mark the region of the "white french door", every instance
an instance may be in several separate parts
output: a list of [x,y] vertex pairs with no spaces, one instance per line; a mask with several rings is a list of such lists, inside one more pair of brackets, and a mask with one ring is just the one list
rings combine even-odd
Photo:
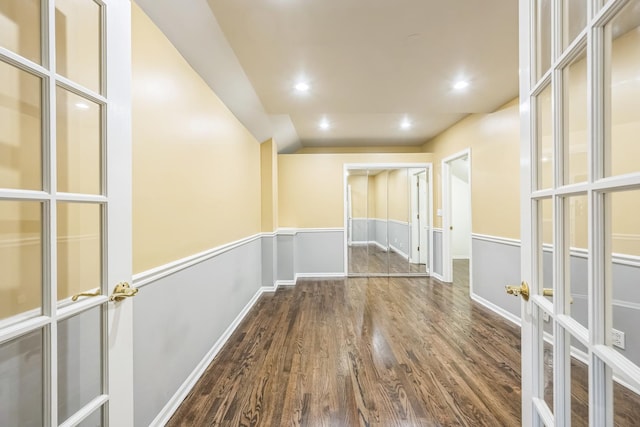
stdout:
[[[640,0],[520,0],[520,63],[522,267],[523,280],[529,284],[530,298],[522,300],[522,389],[523,425],[569,426],[582,424],[587,417],[591,426],[633,425],[638,422],[640,379],[640,256],[640,54]],[[581,369],[581,361],[589,368]]]
[[130,0],[1,0],[0,11],[0,426],[112,425],[117,426],[133,425],[132,352],[132,302],[126,297],[135,295],[135,290],[120,288],[119,298],[112,298],[115,284],[131,281],[131,233]]

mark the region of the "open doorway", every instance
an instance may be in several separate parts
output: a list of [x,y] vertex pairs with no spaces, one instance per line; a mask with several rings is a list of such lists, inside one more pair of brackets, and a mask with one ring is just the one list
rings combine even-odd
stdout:
[[443,194],[443,281],[448,282],[455,282],[471,286],[470,276],[472,261],[472,237],[471,174],[471,155],[470,150],[465,150],[442,160]]

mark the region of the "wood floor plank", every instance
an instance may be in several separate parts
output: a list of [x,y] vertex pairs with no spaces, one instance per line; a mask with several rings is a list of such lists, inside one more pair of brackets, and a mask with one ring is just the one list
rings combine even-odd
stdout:
[[[520,329],[470,300],[468,286],[468,266],[456,262],[453,286],[427,278],[354,278],[334,280],[300,280],[296,286],[263,295],[220,352],[170,421],[169,426],[514,426],[520,426]],[[586,387],[587,370],[582,364],[573,363],[575,405],[572,409],[574,425],[586,425],[588,414]],[[629,420],[638,419],[640,405],[616,386],[617,425],[628,425]]]

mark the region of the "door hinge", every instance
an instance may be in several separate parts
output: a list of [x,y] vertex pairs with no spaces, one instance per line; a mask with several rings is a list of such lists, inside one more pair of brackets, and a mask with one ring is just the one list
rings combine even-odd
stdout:
[[420,246],[419,247],[418,245],[417,250],[420,251]]

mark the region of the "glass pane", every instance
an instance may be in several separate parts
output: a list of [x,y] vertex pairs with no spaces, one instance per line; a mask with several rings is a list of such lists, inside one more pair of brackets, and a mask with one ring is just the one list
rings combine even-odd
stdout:
[[614,417],[614,426],[637,426],[640,419],[640,395],[622,385],[621,385],[614,381],[613,385],[614,397],[614,403],[613,407]]
[[42,158],[42,116],[41,93],[42,82],[40,78],[0,61],[0,188],[42,190],[42,174],[41,170]]
[[91,0],[57,0],[55,14],[56,36],[56,68],[58,73],[86,87],[91,90],[99,93],[101,84],[101,59],[102,55],[101,36],[101,7],[95,2]]
[[97,204],[65,203],[58,203],[58,232],[58,299],[62,300],[80,292],[92,290],[101,286],[102,268],[101,225],[101,206]]
[[368,189],[367,191],[368,178],[365,171],[359,171],[355,170],[350,172],[347,180],[348,184],[349,204],[348,211],[348,241],[349,251],[348,256],[350,273],[366,273],[368,263],[367,256],[368,252],[369,232],[368,217],[367,213],[368,205]]
[[388,205],[389,217],[388,222],[389,244],[389,273],[408,273],[412,270],[409,262],[410,244],[410,221],[409,176],[407,168],[389,170],[388,176]]
[[369,245],[369,261],[368,272],[378,274],[387,274],[389,271],[389,262],[388,257],[389,253],[388,230],[388,207],[387,202],[388,186],[388,171],[370,171],[368,190],[370,205],[369,218],[373,225],[373,245]]
[[553,288],[553,207],[551,199],[543,199],[538,202],[539,228],[540,240],[538,251],[541,269],[539,272],[539,288],[541,293],[543,288]]
[[43,334],[41,329],[0,345],[0,426],[43,426]]
[[613,40],[610,43],[611,67],[611,130],[609,151],[605,156],[605,172],[607,176],[616,175],[640,171],[640,164],[637,160],[640,156],[640,145],[637,140],[640,130],[640,77],[640,0],[634,0],[610,23],[611,36]]
[[611,193],[607,197],[609,204],[606,211],[610,214],[608,219],[610,234],[608,238],[612,252],[610,264],[607,269],[610,273],[610,281],[612,288],[612,301],[609,301],[613,316],[613,325],[612,338],[618,337],[612,343],[614,349],[618,351],[636,364],[640,365],[640,313],[640,269],[637,265],[637,258],[640,254],[640,221],[638,221],[638,212],[640,208],[640,189],[631,191]]
[[569,184],[588,181],[587,134],[587,116],[588,112],[587,95],[587,70],[586,53],[584,52],[564,70],[564,102],[566,131],[565,136],[565,160],[564,183]]
[[89,194],[101,194],[101,106],[64,89],[57,87],[57,94],[57,180],[58,192],[65,192]]
[[574,358],[571,358],[571,427],[584,427],[588,426],[589,410],[588,379],[588,366]]
[[551,95],[551,87],[549,84],[537,98],[537,156],[538,178],[538,189],[544,189],[553,187],[553,160],[554,156],[553,147],[552,120]]
[[34,62],[41,63],[40,45],[41,37],[41,0],[3,0],[0,4],[0,46],[12,51]]
[[40,202],[0,201],[0,271],[2,275],[0,282],[0,321],[21,313],[31,312],[32,317],[41,314],[42,291],[42,211]]
[[58,330],[58,412],[59,421],[63,422],[92,400],[102,394],[102,310],[101,306],[82,313],[59,323]]
[[554,355],[553,341],[553,321],[550,321],[551,328],[551,332],[545,332],[550,342],[545,341],[544,344],[540,360],[541,366],[541,372],[543,372],[543,383],[540,389],[543,391],[543,396],[544,400],[553,413],[554,407],[553,405],[554,401],[554,394],[553,387],[554,381],[553,377],[554,371],[554,363],[553,359]]
[[588,200],[586,195],[582,195],[565,198],[565,208],[568,218],[568,222],[566,225],[569,239],[570,261],[567,271],[571,297],[573,302],[569,304],[569,313],[572,317],[586,328],[588,327],[588,260],[587,256],[588,240]]
[[104,407],[100,407],[100,408],[89,416],[78,425],[78,427],[103,427],[103,413]]
[[534,52],[536,52],[536,80],[539,80],[550,67],[551,61],[551,6],[552,0],[536,0],[536,11],[535,15],[536,19],[535,26],[535,47]]
[[578,35],[585,27],[587,22],[587,0],[563,0],[563,48],[566,48]]

